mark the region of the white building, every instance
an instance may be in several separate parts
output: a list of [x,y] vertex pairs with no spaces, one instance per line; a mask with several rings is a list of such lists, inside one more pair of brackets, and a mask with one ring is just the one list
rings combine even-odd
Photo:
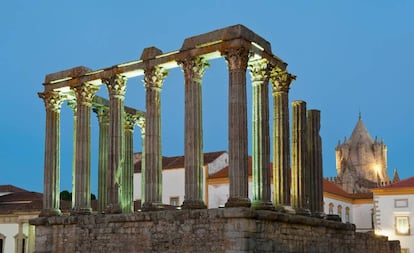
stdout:
[[411,228],[414,226],[414,177],[413,177],[376,189],[372,189],[374,202],[375,228],[375,234],[387,236],[391,240],[400,240],[402,252],[407,253],[414,253],[414,234]]
[[42,207],[42,194],[34,192],[30,192],[20,188],[10,185],[0,185],[0,253],[30,253],[34,251],[34,232],[35,234],[34,226],[29,225],[29,220],[38,216]]

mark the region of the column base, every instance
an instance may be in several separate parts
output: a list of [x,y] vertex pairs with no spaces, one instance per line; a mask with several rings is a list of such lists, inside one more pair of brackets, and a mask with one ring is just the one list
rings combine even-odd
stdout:
[[206,209],[207,207],[204,202],[205,201],[199,200],[185,200],[182,205],[181,208],[184,209]]
[[275,210],[279,212],[291,214],[296,214],[295,208],[294,210],[291,206],[285,205],[279,205],[275,207]]
[[309,209],[303,208],[295,208],[296,214],[298,215],[307,216],[311,216],[311,213]]
[[44,209],[40,212],[39,217],[46,217],[57,216],[61,216],[62,214],[60,209],[58,208],[52,208],[48,209]]
[[342,220],[340,216],[339,215],[329,214],[324,217],[326,218],[324,219],[338,222],[342,222]]
[[267,202],[260,200],[253,200],[251,204],[251,207],[258,210],[274,210],[275,208],[272,203],[271,201]]
[[251,203],[249,198],[230,197],[226,203],[225,202],[225,207],[251,207]]
[[70,214],[73,215],[88,215],[92,213],[92,208],[76,208],[76,207],[72,209]]
[[165,210],[165,206],[162,203],[158,202],[145,202],[142,206],[141,210],[144,211],[158,211]]
[[121,207],[117,204],[113,205],[115,204],[109,204],[106,208],[104,212],[106,214],[117,214],[122,213]]

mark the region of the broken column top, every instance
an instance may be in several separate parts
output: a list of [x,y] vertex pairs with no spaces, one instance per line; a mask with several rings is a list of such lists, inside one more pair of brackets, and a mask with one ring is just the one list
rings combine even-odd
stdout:
[[45,83],[51,83],[51,82],[69,78],[72,78],[81,76],[87,73],[92,71],[93,70],[84,66],[78,66],[73,68],[57,72],[46,75],[45,79]]
[[251,42],[253,42],[263,48],[266,52],[271,53],[271,47],[270,43],[252,31],[241,24],[236,25],[227,27],[210,32],[195,36],[185,39],[183,44],[181,48],[181,51],[199,47],[208,44],[213,44],[218,43],[224,41],[232,40],[241,38]]

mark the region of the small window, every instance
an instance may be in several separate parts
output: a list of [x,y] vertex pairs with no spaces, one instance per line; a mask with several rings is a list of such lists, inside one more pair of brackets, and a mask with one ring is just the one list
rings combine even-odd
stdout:
[[179,197],[175,196],[176,197],[170,197],[170,205],[175,206],[179,206]]
[[394,207],[397,208],[403,208],[408,207],[408,199],[394,199]]
[[408,216],[396,216],[395,219],[395,231],[397,235],[410,235],[410,231],[409,218]]
[[0,232],[0,253],[4,253],[4,249],[5,241],[6,237],[2,234]]
[[331,203],[329,205],[329,214],[333,214],[334,205],[335,204]]

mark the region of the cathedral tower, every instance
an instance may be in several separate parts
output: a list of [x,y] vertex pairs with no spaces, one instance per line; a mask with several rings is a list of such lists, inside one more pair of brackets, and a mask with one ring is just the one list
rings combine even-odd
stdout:
[[364,192],[371,188],[375,187],[382,182],[389,182],[389,178],[387,172],[387,148],[383,141],[373,140],[365,126],[360,115],[357,123],[349,139],[350,140],[344,139],[342,144],[339,140],[336,150],[336,165],[338,176],[338,182],[346,192],[353,193]]

